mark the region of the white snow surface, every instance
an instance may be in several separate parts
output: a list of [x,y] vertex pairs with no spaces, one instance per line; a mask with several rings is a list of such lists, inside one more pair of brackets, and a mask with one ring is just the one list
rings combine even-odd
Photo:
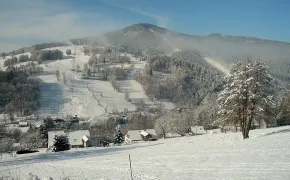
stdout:
[[123,179],[130,180],[130,173],[128,156],[131,155],[133,176],[134,180],[155,180],[188,179],[203,180],[207,179],[214,180],[226,179],[245,180],[254,180],[258,179],[269,180],[290,180],[290,126],[283,127],[255,130],[250,131],[250,139],[244,140],[241,139],[241,133],[209,134],[197,136],[183,137],[127,145],[113,147],[99,148],[75,149],[66,152],[50,153],[41,152],[31,155],[17,155],[13,158],[8,158],[0,160],[0,177],[11,174],[26,178],[28,173],[35,174],[42,179],[49,177],[56,179],[63,179],[67,177],[71,179]]
[[229,74],[229,68],[228,68],[217,60],[213,58],[209,57],[204,57],[204,58],[207,62],[215,67],[221,71],[226,75]]

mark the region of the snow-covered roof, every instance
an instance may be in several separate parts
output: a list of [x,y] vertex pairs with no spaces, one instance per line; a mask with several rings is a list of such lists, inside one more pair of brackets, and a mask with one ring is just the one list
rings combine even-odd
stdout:
[[141,131],[140,134],[144,136],[146,136],[150,134],[145,131]]
[[128,131],[126,135],[127,135],[127,139],[128,138],[132,141],[142,141],[142,136],[146,136],[150,134],[152,137],[152,139],[157,139],[157,137],[156,133],[154,129],[149,129],[145,130],[134,130]]
[[48,131],[48,147],[53,146],[54,141],[54,137],[57,135],[64,135],[65,134],[63,130],[58,130],[60,131]]
[[191,132],[195,133],[196,134],[204,134],[207,132],[205,131],[203,126],[192,126],[191,128]]
[[83,143],[82,141],[84,136],[90,137],[90,134],[88,130],[80,130],[78,131],[69,132],[68,134],[68,138],[69,138],[70,145],[82,145]]
[[29,124],[25,121],[20,121],[19,124],[21,126],[27,126]]
[[140,133],[141,133],[142,130],[130,130],[132,131],[128,131],[127,134],[126,134],[129,139],[133,141],[142,141],[142,137]]

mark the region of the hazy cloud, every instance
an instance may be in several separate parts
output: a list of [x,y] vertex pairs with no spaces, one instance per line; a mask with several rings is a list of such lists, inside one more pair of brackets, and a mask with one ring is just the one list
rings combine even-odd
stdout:
[[150,12],[137,8],[132,7],[119,4],[111,1],[105,0],[100,0],[103,2],[110,5],[124,9],[129,11],[134,12],[138,14],[152,18],[156,20],[156,22],[159,26],[166,27],[169,20],[169,18],[168,17],[159,15],[152,12]]
[[[113,30],[118,28],[126,26],[120,22],[117,22],[112,18],[106,14],[99,12],[90,13],[77,11],[69,7],[69,5],[58,2],[46,0],[10,0],[1,3],[0,10],[0,52],[5,51],[9,51],[13,49],[21,47],[25,44],[27,46],[39,41],[46,42],[68,40],[66,39],[95,35],[104,32]],[[86,24],[82,24],[84,19],[88,18],[88,16],[95,21]]]

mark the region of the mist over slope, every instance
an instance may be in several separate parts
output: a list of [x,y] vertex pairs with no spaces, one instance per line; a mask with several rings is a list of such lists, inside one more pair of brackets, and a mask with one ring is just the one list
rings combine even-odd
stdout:
[[213,58],[224,64],[228,65],[234,62],[238,59],[243,59],[247,57],[254,59],[259,59],[265,62],[270,68],[273,75],[283,81],[290,81],[290,43],[282,42],[278,41],[261,39],[253,37],[233,36],[225,36],[218,34],[211,34],[206,36],[196,35],[189,35],[176,32],[150,24],[141,23],[129,26],[125,28],[93,37],[75,40],[71,41],[74,43],[88,43],[96,42],[108,45],[124,45],[133,47],[142,50],[148,50],[148,48],[154,48],[162,50],[166,53],[170,53],[178,50],[189,51],[194,50],[199,52],[202,56]]
[[[115,31],[80,39],[70,39],[71,44],[86,45],[100,44],[108,46],[113,45],[119,45],[128,46],[139,50],[146,51],[151,48],[160,50],[167,54],[180,50],[187,51],[196,50],[204,57],[211,57],[224,64],[228,65],[234,62],[238,59],[243,59],[247,57],[254,59],[258,58],[265,62],[270,68],[273,75],[278,78],[284,81],[290,81],[290,43],[282,42],[278,41],[261,39],[253,37],[233,36],[225,36],[218,34],[212,34],[204,36],[198,35],[190,35],[172,31],[158,26],[146,23],[138,23]],[[25,53],[25,51],[29,51],[29,48],[23,48],[20,53]],[[53,46],[53,42],[44,46],[47,47]],[[39,49],[41,45],[31,47]]]
[[142,49],[150,47],[158,47],[166,51],[170,51],[176,48],[183,50],[193,49],[200,51],[204,56],[208,55],[220,58],[225,61],[229,61],[248,56],[254,59],[259,58],[266,61],[271,60],[290,59],[290,43],[261,39],[252,37],[232,36],[223,36],[219,34],[211,34],[206,36],[192,35],[188,35],[176,32],[150,24],[140,23],[142,24],[135,24],[119,30],[107,33],[102,36],[96,37],[96,39],[94,40],[107,41],[102,43],[129,45]]

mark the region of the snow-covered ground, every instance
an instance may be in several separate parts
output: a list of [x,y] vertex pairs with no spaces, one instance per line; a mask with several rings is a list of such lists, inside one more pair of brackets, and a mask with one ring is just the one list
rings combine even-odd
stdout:
[[229,72],[229,68],[228,68],[217,60],[213,58],[209,57],[204,57],[204,58],[207,62],[215,67],[221,71],[225,74],[227,75]]
[[71,179],[130,179],[128,155],[130,154],[132,160],[133,178],[143,180],[196,179],[204,180],[205,179],[218,180],[222,179],[249,180],[253,179],[286,180],[290,180],[290,126],[256,130],[250,132],[250,139],[245,140],[241,140],[241,133],[211,134],[189,137],[184,137],[147,142],[121,146],[104,148],[100,148],[74,149],[66,152],[52,153],[39,152],[38,154],[30,155],[17,155],[13,159],[12,157],[0,160],[0,176],[11,175],[22,177],[27,177],[27,173],[37,174],[40,178],[49,177],[56,179],[63,179],[67,177]]

